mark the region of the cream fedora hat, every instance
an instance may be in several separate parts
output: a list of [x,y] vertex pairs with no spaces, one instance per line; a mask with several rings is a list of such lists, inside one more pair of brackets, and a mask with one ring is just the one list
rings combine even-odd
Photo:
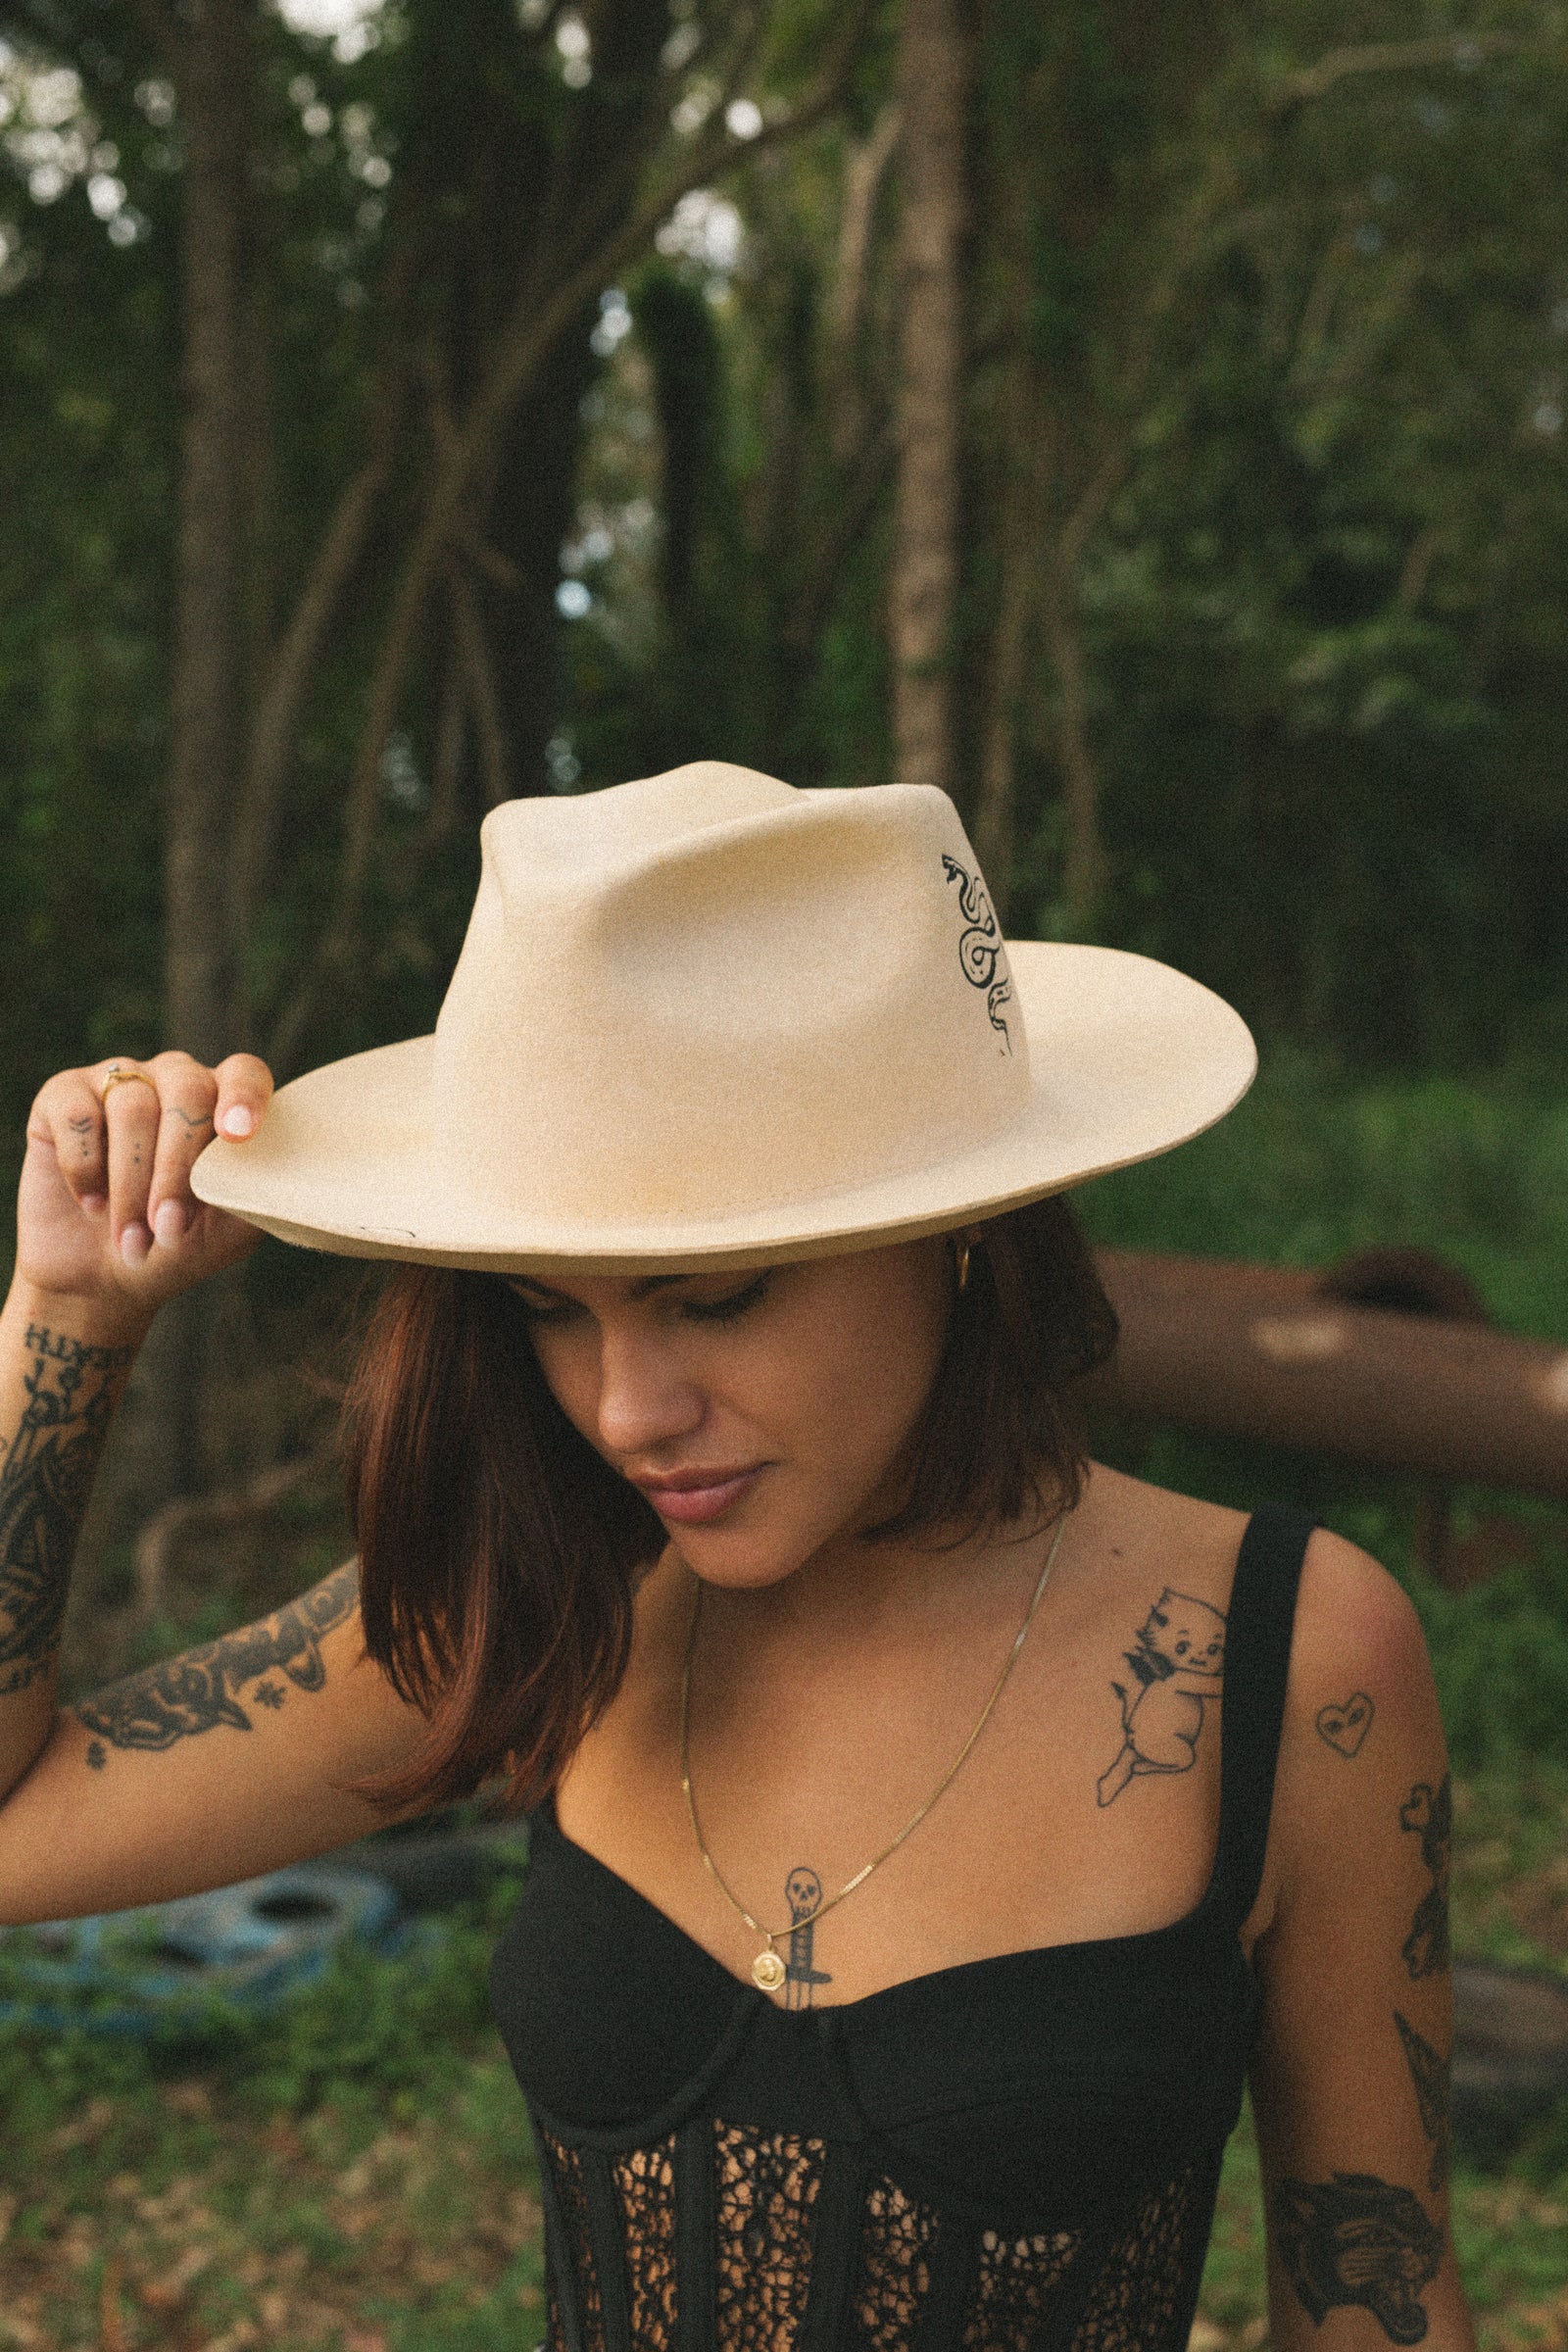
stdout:
[[973,853],[950,799],[932,787],[803,790],[723,761],[703,762],[576,798],[516,800],[494,808],[482,828],[483,870],[469,929],[433,1034],[352,1055],[286,1084],[252,1141],[211,1143],[192,1176],[196,1195],[290,1242],[335,1252],[507,1271],[634,1273],[662,1266],[759,1263],[915,1237],[1030,1200],[1168,1149],[1218,1120],[1247,1089],[1256,1062],[1242,1019],[1207,989],[1159,962],[1105,948],[1002,941]]

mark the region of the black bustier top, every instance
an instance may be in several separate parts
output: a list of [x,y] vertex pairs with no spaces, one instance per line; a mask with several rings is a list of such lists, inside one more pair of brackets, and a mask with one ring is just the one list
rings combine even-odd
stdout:
[[553,2352],[1184,2352],[1211,2225],[1222,2150],[1238,2117],[1259,1999],[1237,1936],[1261,1882],[1298,1572],[1311,1522],[1270,1506],[1251,1519],[1241,1546],[1228,1617],[1219,1830],[1212,1879],[1195,1911],[1157,1931],[1000,1955],[946,1969],[841,2005],[787,2011],[734,1977],[641,1894],[563,1834],[549,1804],[532,1816],[530,1869],[492,1968],[496,2018],[532,2114],[540,2152]]

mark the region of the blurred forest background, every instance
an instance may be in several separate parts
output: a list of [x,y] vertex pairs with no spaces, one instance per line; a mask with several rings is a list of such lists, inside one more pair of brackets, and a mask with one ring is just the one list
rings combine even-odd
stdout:
[[[1265,1049],[1258,1092],[1213,1138],[1084,1197],[1102,1241],[1315,1265],[1363,1243],[1421,1243],[1453,1258],[1506,1327],[1568,1344],[1568,9],[1538,0],[0,0],[0,1177],[10,1178],[30,1095],[52,1069],[117,1053],[262,1051],[280,1075],[431,1026],[467,919],[485,808],[721,755],[808,785],[930,779],[955,792],[1010,930],[1096,939],[1167,956],[1238,1003]],[[54,2044],[0,2046],[14,2164],[1,2342],[500,2346],[541,2300],[516,2104],[483,2019],[483,1938],[470,1923],[436,1980],[350,1972],[274,2036],[192,2077]],[[266,1244],[243,1274],[160,1319],[106,1470],[70,1653],[78,1679],[222,1629],[338,1557],[329,1389],[285,1370],[353,1303],[341,1265]],[[1492,1582],[1446,1592],[1410,1566],[1408,1487],[1233,1446],[1109,1432],[1136,1467],[1228,1500],[1296,1493],[1406,1575],[1429,1628],[1455,1751],[1459,1950],[1568,1970],[1568,1557],[1559,1510],[1486,1522]],[[1456,2226],[1488,2346],[1568,2352],[1568,2100],[1504,2174],[1466,2173]],[[1251,2155],[1233,2154],[1198,2352],[1257,2352],[1266,2328]],[[1459,1497],[1459,1538],[1499,1499]]]
[[[1557,6],[1389,7],[1376,0],[1283,0],[1246,11],[1190,0],[0,0],[0,1132],[13,1138],[44,1073],[112,1052],[256,1048],[280,1074],[430,1025],[463,934],[484,808],[509,795],[569,791],[717,754],[815,785],[913,777],[953,789],[1011,929],[1096,938],[1167,956],[1236,1000],[1264,1039],[1358,1070],[1544,1068],[1568,1042],[1568,808],[1560,759],[1568,637],[1568,37]],[[266,1412],[222,1406],[254,1360],[255,1279],[160,1325],[114,1475],[132,1508],[266,1466],[284,1440]]]

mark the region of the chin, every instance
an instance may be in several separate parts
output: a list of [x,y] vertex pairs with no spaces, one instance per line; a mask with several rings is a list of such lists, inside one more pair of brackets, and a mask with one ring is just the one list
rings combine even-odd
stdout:
[[671,1546],[700,1580],[718,1589],[761,1591],[783,1582],[803,1568],[833,1542],[835,1531],[778,1525],[776,1520],[772,1526],[714,1523],[705,1526],[672,1526],[667,1530]]
[[799,1570],[810,1553],[723,1537],[720,1533],[686,1529],[671,1536],[672,1548],[701,1582],[718,1589],[737,1591],[762,1591],[782,1582]]

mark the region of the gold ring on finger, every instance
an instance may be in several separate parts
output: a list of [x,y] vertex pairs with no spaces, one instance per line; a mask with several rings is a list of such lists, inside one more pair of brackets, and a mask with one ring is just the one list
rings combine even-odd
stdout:
[[146,1085],[157,1095],[158,1091],[156,1083],[144,1072],[113,1063],[106,1073],[100,1092],[100,1102],[106,1104],[108,1093],[119,1084],[130,1081],[137,1081]]

